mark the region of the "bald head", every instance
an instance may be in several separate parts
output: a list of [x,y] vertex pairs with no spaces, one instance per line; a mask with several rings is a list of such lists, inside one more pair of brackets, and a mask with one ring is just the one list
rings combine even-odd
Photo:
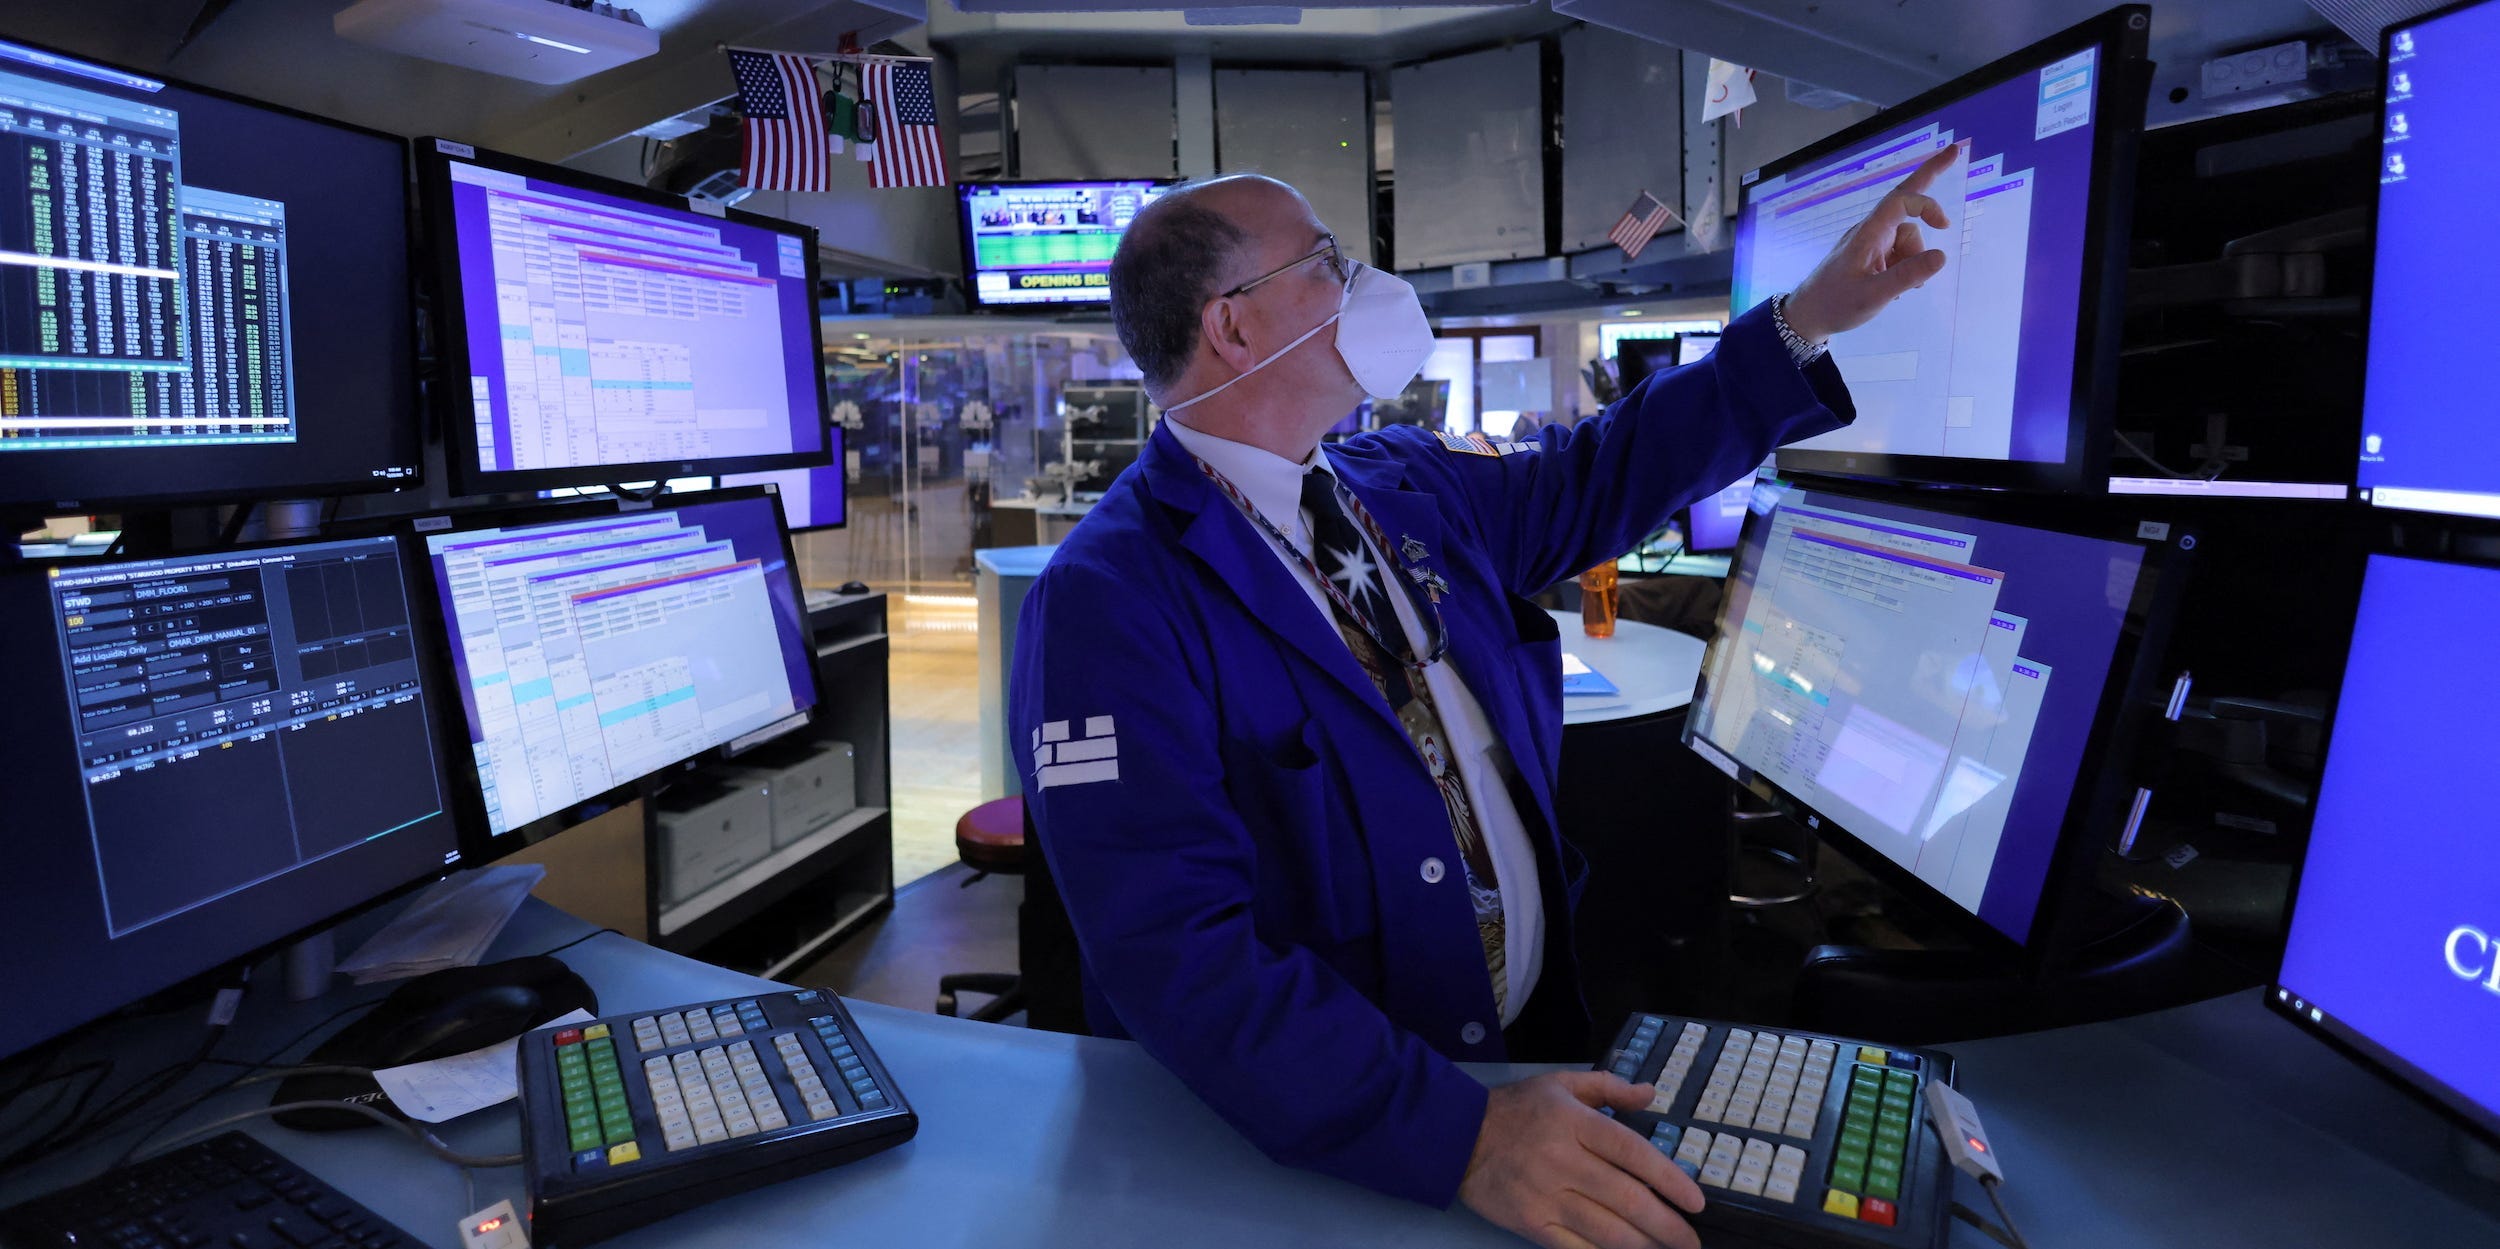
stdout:
[[1133,218],[1113,259],[1109,274],[1110,310],[1117,335],[1155,393],[1164,395],[1187,368],[1201,343],[1200,312],[1207,302],[1240,280],[1254,241],[1278,219],[1308,218],[1308,206],[1293,188],[1270,177],[1244,174],[1186,185],[1167,192]]

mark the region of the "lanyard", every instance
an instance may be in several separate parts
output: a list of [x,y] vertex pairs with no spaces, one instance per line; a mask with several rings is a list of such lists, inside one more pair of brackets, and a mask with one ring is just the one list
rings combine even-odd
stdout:
[[[1411,643],[1403,637],[1393,646],[1377,624],[1336,585],[1280,528],[1262,514],[1238,487],[1205,459],[1192,456],[1198,466],[1242,512],[1309,573],[1336,606],[1359,625],[1384,655],[1395,656],[1401,664],[1417,675],[1444,658],[1448,648],[1448,636],[1440,608],[1433,601],[1427,629],[1431,653],[1419,660],[1414,657]],[[1362,502],[1330,473],[1331,479],[1339,488],[1340,500],[1351,504],[1350,513],[1380,554],[1390,550],[1384,535]],[[1394,589],[1396,580],[1384,562],[1379,573],[1384,584]]]

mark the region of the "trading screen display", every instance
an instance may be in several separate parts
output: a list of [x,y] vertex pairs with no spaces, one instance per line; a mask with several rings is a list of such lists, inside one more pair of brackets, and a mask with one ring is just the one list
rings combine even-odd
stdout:
[[231,492],[390,483],[417,475],[403,143],[0,41],[0,499],[42,502],[196,496],[211,481]]
[[2489,772],[2494,736],[2487,710],[2500,695],[2500,672],[2490,661],[2486,635],[2473,628],[2439,628],[2435,622],[2488,620],[2500,613],[2500,570],[2379,555],[2369,560],[2278,981],[2278,1004],[2373,1057],[2493,1131],[2500,1131],[2500,1069],[2490,1061],[2490,1039],[2500,1027],[2500,896],[2500,821],[2470,779]]
[[1950,218],[1947,228],[1922,227],[1930,244],[1947,252],[1947,267],[1923,287],[1901,295],[1880,318],[1832,338],[1831,353],[1846,378],[1859,415],[1852,426],[1794,444],[1800,450],[2059,463],[2068,457],[2093,164],[2098,47],[2089,47],[1983,88],[1802,167],[1748,181],[1736,228],[1734,306],[1741,308],[1798,285],[1878,200],[1937,151],[1959,153],[1927,190]]
[[826,438],[807,235],[672,208],[456,160],[448,162],[451,237],[468,359],[469,413],[477,473],[565,470],[822,453]]
[[0,676],[0,719],[15,754],[13,794],[25,795],[0,890],[0,936],[46,954],[4,972],[12,1012],[0,1029],[0,1053],[249,951],[458,861],[407,582],[390,538],[296,544],[166,559],[77,564],[16,573],[0,583],[0,625],[25,644]]
[[1753,499],[1756,476],[1750,474],[1740,480],[1689,505],[1686,519],[1685,548],[1694,552],[1724,552],[1736,546]]
[[2141,546],[1790,488],[1744,533],[1687,735],[1698,751],[1723,769],[1774,786],[2017,942],[2027,938],[2144,564]]
[[2458,514],[2500,517],[2500,460],[2477,368],[2459,367],[2486,349],[2471,317],[2457,318],[2447,312],[2500,280],[2500,241],[2491,238],[2482,215],[2500,192],[2500,158],[2489,142],[2500,129],[2500,100],[2486,89],[2483,63],[2500,51],[2500,6],[2481,5],[2396,30],[2388,36],[2376,243],[2358,483],[2376,505]]
[[499,836],[737,738],[790,721],[813,705],[815,693],[802,601],[779,512],[770,496],[757,495],[591,519],[432,534],[425,538],[462,695],[470,745],[491,831]]
[[984,305],[1107,302],[1109,264],[1130,221],[1163,191],[1161,183],[1140,181],[1013,184],[961,184],[959,192],[976,299]]
[[788,527],[792,532],[841,527],[846,524],[847,471],[842,452],[840,427],[834,429],[834,463],[827,467],[781,470],[747,474],[726,474],[718,480],[722,488],[768,484],[777,488]]

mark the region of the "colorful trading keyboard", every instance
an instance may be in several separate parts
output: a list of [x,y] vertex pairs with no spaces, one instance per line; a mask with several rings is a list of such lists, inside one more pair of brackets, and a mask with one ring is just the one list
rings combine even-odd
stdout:
[[[1900,1050],[1832,1037],[1774,1031],[1637,1013],[1624,1023],[1602,1068],[1635,1083],[1655,1083],[1657,1093],[1647,1110],[1616,1116],[1697,1177],[1709,1202],[1696,1224],[1763,1243],[1807,1247],[1846,1245],[1885,1249],[1928,1249],[1945,1241],[1952,1170],[1923,1114],[1922,1080],[1952,1081],[1952,1058],[1934,1050]],[[1723,1235],[1706,1235],[1713,1247],[1732,1243]]]
[[767,994],[609,1018],[525,1035],[520,1054],[524,1146],[530,1193],[532,1242],[543,1249],[597,1240],[712,1200],[845,1162],[905,1141],[916,1132],[917,1118],[835,994],[810,990]]

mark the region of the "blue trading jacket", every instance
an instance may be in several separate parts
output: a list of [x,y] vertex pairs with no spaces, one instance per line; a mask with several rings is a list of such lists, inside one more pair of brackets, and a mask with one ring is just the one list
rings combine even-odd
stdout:
[[[1453,1200],[1478,1132],[1488,1092],[1454,1062],[1504,1059],[1501,1031],[1462,873],[1423,869],[1454,851],[1441,798],[1384,700],[1256,528],[1220,493],[1168,430],[1157,428],[1145,451],[1059,549],[1023,604],[1011,681],[1011,721],[1028,803],[1082,950],[1089,1021],[1100,1035],[1133,1037],[1271,1157],[1437,1206]],[[1604,414],[1497,455],[1460,452],[1418,427],[1396,427],[1326,447],[1331,463],[1397,547],[1420,542],[1421,560],[1390,553],[1393,581],[1418,566],[1441,577],[1451,656],[1519,771],[1549,923],[1538,995],[1561,994],[1580,1012],[1569,916],[1586,865],[1552,833],[1561,736],[1560,651],[1554,623],[1524,596],[1627,551],[1678,507],[1751,471],[1776,445],[1836,428],[1855,413],[1830,361],[1799,370],[1762,306],[1735,320],[1711,357],[1652,377]]]

